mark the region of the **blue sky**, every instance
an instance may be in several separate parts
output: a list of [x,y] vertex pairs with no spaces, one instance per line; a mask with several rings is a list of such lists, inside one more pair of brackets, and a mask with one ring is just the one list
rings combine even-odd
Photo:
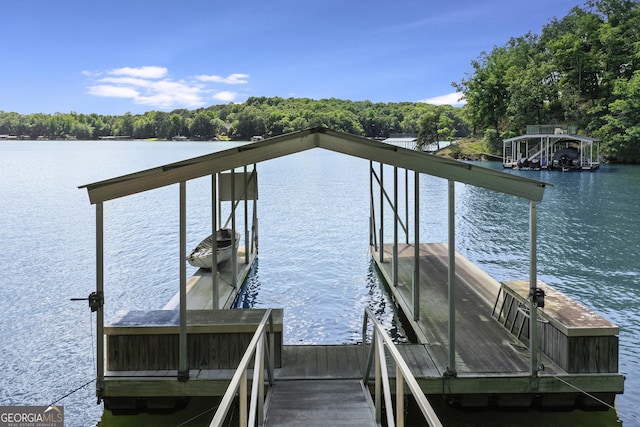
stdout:
[[2,0],[0,53],[0,110],[24,114],[66,112],[109,114],[140,113],[151,110],[193,109],[221,103],[243,102],[250,96],[282,97],[335,98],[357,101],[454,103],[458,99],[451,84],[471,72],[471,61],[512,37],[539,32],[553,17],[562,18],[574,7],[584,5],[579,0],[386,0],[171,0]]

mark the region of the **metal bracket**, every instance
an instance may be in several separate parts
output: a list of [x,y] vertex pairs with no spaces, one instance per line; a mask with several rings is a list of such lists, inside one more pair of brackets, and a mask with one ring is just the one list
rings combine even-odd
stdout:
[[190,374],[188,369],[185,371],[180,371],[179,369],[177,376],[177,380],[181,382],[185,382],[189,380]]
[[71,301],[88,301],[89,306],[92,312],[96,312],[98,309],[103,307],[104,303],[104,292],[93,292],[86,298],[71,298]]
[[456,370],[452,370],[448,367],[447,367],[445,372],[441,375],[443,375],[443,378],[457,378],[457,372]]
[[544,308],[545,304],[545,293],[543,289],[537,288],[535,288],[530,291],[529,297],[534,304],[539,308]]

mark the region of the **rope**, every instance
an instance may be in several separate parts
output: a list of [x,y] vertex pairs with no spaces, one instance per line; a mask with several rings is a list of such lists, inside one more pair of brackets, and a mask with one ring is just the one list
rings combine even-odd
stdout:
[[607,407],[611,409],[615,410],[615,407],[610,405],[602,400],[587,392],[575,386],[560,378],[556,376],[552,376],[554,378],[574,389],[586,395]]
[[[93,378],[80,386],[61,397],[56,400],[48,406],[53,406],[60,401],[77,392],[97,380]],[[89,312],[90,337],[91,341],[91,348],[94,349],[93,332],[93,319],[92,312]],[[92,351],[92,356],[94,367],[94,371],[96,371],[96,355],[94,351]]]
[[91,350],[94,368],[94,372],[97,372],[96,359],[96,352],[92,349],[96,348],[94,345],[93,321],[93,316],[91,311],[89,314],[90,336],[91,338],[91,346],[92,352]]
[[68,393],[63,396],[59,398],[49,405],[49,406],[53,406],[60,401],[64,399],[74,393],[80,390],[88,385],[92,383],[97,379],[93,378],[87,382]]
[[180,427],[184,426],[202,416],[217,409],[220,406],[218,405],[214,407],[209,409],[208,409],[205,411],[177,425],[176,427]]

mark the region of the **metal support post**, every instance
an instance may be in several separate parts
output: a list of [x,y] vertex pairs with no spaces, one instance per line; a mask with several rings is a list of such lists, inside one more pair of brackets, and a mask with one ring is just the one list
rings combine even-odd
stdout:
[[414,269],[413,292],[413,317],[415,321],[419,321],[420,316],[420,249],[419,204],[419,173],[414,171]]
[[236,197],[235,174],[235,169],[232,169],[231,172],[231,205],[232,241],[232,250],[231,254],[232,270],[232,286],[236,289],[238,285],[237,280],[237,250],[235,250],[236,228]]
[[379,258],[381,263],[384,262],[384,190],[383,167],[383,163],[380,163],[380,234],[380,245]]
[[219,309],[219,279],[217,261],[217,219],[218,215],[217,206],[217,174],[213,173],[211,176],[211,208],[212,240],[212,269],[211,273],[212,277],[212,309],[215,310]]
[[532,375],[536,375],[539,369],[538,364],[537,352],[538,344],[538,333],[537,310],[538,305],[536,297],[537,281],[537,203],[534,201],[530,201],[530,261],[529,265],[530,303],[530,335],[530,353],[531,371]]
[[245,248],[244,252],[245,254],[245,258],[244,263],[248,265],[249,263],[249,243],[248,220],[248,184],[247,171],[247,167],[245,164],[244,169],[244,226]]
[[179,270],[180,278],[180,302],[179,307],[180,313],[179,336],[179,367],[177,377],[179,381],[187,381],[189,378],[189,372],[187,364],[187,302],[186,279],[186,182],[182,180],[179,184],[179,197],[180,201],[179,205],[180,217],[180,243],[179,254],[180,266]]
[[448,261],[449,265],[448,278],[448,291],[449,313],[449,365],[447,372],[450,375],[456,375],[455,339],[456,335],[455,327],[455,181],[449,179],[448,184]]
[[398,218],[398,167],[394,165],[394,184],[393,219],[394,232],[393,255],[393,285],[397,287],[398,285]]
[[405,217],[406,231],[405,236],[406,240],[406,244],[410,244],[409,233],[409,180],[408,175],[409,177],[409,173],[408,169],[405,169]]
[[[97,295],[104,295],[104,227],[103,202],[96,203],[96,291]],[[96,360],[96,394],[98,398],[98,403],[100,403],[104,390],[104,311],[103,304],[99,304],[96,311],[96,333],[97,337]]]

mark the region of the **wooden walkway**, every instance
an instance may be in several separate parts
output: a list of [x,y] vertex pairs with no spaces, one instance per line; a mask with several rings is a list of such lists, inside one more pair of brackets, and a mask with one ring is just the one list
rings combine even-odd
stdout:
[[304,426],[308,427],[343,426],[373,427],[378,426],[375,419],[375,411],[371,397],[367,388],[363,385],[362,380],[285,380],[277,381],[270,391],[266,404],[265,422],[263,426],[295,427]]
[[[564,403],[571,406],[579,393],[572,387],[560,382],[551,375],[541,376],[533,383],[530,374],[459,375],[456,379],[444,377],[441,368],[437,368],[425,344],[399,344],[397,348],[426,395],[468,395],[457,401],[463,405],[484,406],[522,406],[529,407],[537,394],[546,393],[551,397],[539,403],[545,406],[557,406]],[[236,369],[198,369],[190,371],[190,379],[186,382],[176,381],[177,370],[155,371],[107,371],[105,379],[106,394],[115,397],[121,396],[132,400],[143,399],[151,403],[156,395],[163,401],[169,396],[179,397],[194,396],[223,396]],[[293,381],[326,381],[346,380],[360,381],[365,365],[362,345],[288,345],[282,347],[282,367],[274,369],[276,385]],[[601,380],[599,390],[613,395],[623,388],[623,377],[617,374],[595,376],[573,375],[561,377],[567,382],[583,389],[593,387],[594,378]],[[387,360],[391,387],[395,389],[395,366],[392,360]],[[568,400],[564,401],[558,398],[560,393],[566,394]],[[250,382],[253,376],[250,370],[248,375]],[[372,390],[373,382],[367,385]],[[119,403],[115,398],[113,405]],[[534,385],[537,389],[532,394]]]
[[[525,373],[529,371],[529,362],[528,351],[514,336],[492,319],[491,314],[501,284],[460,255],[456,253],[456,282],[455,286],[456,322],[456,370],[460,373]],[[445,372],[449,364],[448,317],[448,249],[446,244],[420,244],[420,314],[418,322],[413,320],[412,273],[414,269],[414,245],[400,245],[398,252],[398,285],[394,287],[392,277],[392,245],[385,245],[384,263],[379,263],[379,253],[374,254],[378,266],[388,282],[395,299],[407,317],[420,343],[425,344],[437,367],[441,372]],[[544,360],[545,365],[553,370],[553,363],[549,360]]]
[[[291,345],[283,347],[282,356],[282,367],[274,372],[276,381],[283,380],[316,379],[362,379],[366,364],[364,358],[362,346],[358,345]],[[441,374],[436,368],[423,344],[402,344],[397,347],[403,358],[417,378],[440,378]],[[395,378],[395,365],[392,360],[387,360],[391,376]],[[373,375],[373,368],[369,371]]]
[[[240,246],[238,250],[237,259],[237,275],[236,282],[237,286],[233,286],[233,277],[231,260],[221,264],[218,273],[219,285],[218,295],[219,299],[217,307],[223,309],[231,308],[242,284],[250,271],[256,256],[255,254],[249,254],[249,262],[245,264],[245,250],[244,246]],[[187,282],[187,310],[209,309],[213,308],[212,270],[200,268]],[[162,308],[166,310],[177,310],[179,307],[180,297],[179,292]]]
[[[538,403],[544,406],[565,405],[591,405],[592,401],[579,392],[573,393],[578,389],[596,394],[612,405],[616,394],[622,393],[624,378],[617,370],[583,374],[575,372],[569,373],[552,360],[543,352],[538,353],[539,362],[543,363],[545,371],[539,371],[533,382],[528,347],[491,315],[502,285],[460,254],[456,253],[455,266],[455,314],[456,330],[455,377],[449,377],[447,373],[450,362],[449,352],[448,249],[446,244],[429,243],[419,245],[420,283],[420,309],[418,321],[413,320],[412,276],[414,269],[414,245],[398,244],[398,284],[393,286],[392,258],[393,244],[384,245],[384,262],[379,262],[379,253],[372,249],[372,255],[379,269],[387,282],[396,302],[406,317],[418,340],[424,347],[436,375],[417,372],[416,376],[425,394],[445,393],[464,395],[471,404],[476,396],[478,405],[496,404],[500,406],[530,406],[537,392],[544,401]],[[604,329],[609,333],[617,331],[604,319]],[[580,306],[578,319],[590,310]],[[594,318],[587,316],[591,326]],[[557,377],[562,377],[565,383],[561,384]],[[576,386],[572,391],[566,383]]]

